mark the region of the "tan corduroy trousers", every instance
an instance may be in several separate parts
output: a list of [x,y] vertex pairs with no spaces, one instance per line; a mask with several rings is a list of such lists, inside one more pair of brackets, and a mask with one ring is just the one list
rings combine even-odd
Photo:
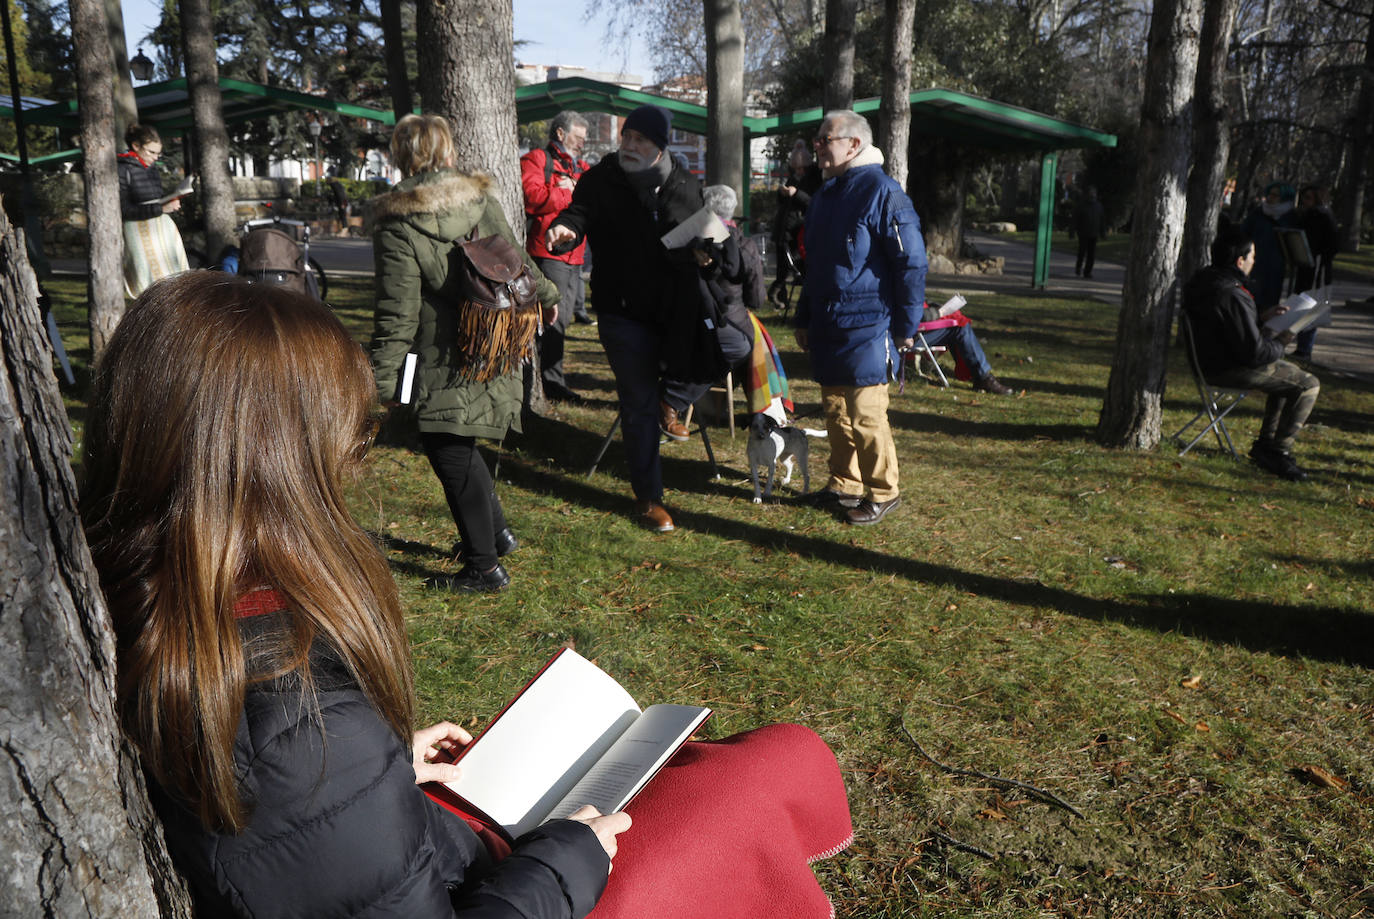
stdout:
[[886,502],[898,496],[898,460],[887,417],[889,397],[888,384],[859,387],[833,386],[822,387],[822,402],[825,414],[830,448],[828,489],[852,496],[863,496],[866,492],[873,502]]

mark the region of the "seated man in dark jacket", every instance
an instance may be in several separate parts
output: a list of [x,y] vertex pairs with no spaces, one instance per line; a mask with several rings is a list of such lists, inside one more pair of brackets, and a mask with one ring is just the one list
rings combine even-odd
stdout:
[[1305,480],[1308,474],[1298,466],[1291,453],[1295,438],[1313,408],[1320,387],[1317,377],[1282,359],[1285,346],[1294,340],[1291,331],[1270,338],[1261,327],[1263,322],[1287,309],[1278,305],[1261,316],[1245,283],[1255,262],[1254,240],[1241,228],[1221,230],[1211,248],[1212,264],[1189,279],[1183,291],[1183,308],[1191,324],[1196,353],[1203,376],[1214,385],[1262,391],[1268,396],[1260,433],[1249,453],[1259,467],[1292,481]]

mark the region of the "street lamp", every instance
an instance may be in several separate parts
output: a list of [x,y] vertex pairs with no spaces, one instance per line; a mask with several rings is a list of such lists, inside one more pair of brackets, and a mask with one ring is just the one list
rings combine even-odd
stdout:
[[145,55],[140,47],[137,54],[129,63],[131,74],[135,79],[146,82],[152,78],[154,67],[154,62]]
[[308,130],[312,138],[314,146],[314,155],[316,171],[315,174],[316,190],[317,196],[321,194],[319,182],[321,175],[321,169],[319,153],[319,139],[322,129],[321,123],[317,120],[313,120],[308,123]]

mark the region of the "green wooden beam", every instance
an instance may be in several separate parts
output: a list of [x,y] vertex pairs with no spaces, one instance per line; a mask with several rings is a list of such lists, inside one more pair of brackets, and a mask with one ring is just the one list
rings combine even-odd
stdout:
[[1048,280],[1056,186],[1058,152],[1048,151],[1042,156],[1040,190],[1032,283],[1035,288],[1044,289]]

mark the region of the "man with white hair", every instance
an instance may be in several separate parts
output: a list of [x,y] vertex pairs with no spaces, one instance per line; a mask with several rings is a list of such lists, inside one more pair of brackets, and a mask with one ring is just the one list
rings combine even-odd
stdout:
[[888,383],[900,358],[898,347],[910,348],[922,315],[927,267],[925,246],[914,206],[899,184],[882,172],[883,155],[872,143],[871,127],[863,117],[848,109],[828,112],[813,143],[825,181],[812,197],[806,220],[807,270],[794,320],[797,344],[810,352],[813,377],[820,383],[830,445],[829,480],[823,488],[805,497],[809,504],[842,509],[847,524],[874,525],[900,504],[897,454],[887,419]]
[[558,286],[560,297],[556,319],[544,327],[541,339],[540,360],[544,392],[549,398],[560,401],[580,402],[582,398],[567,385],[563,365],[567,327],[572,319],[590,322],[585,306],[585,287],[581,273],[585,244],[555,255],[545,244],[545,233],[559,213],[570,204],[574,187],[588,166],[580,157],[587,138],[588,124],[586,118],[576,112],[564,110],[550,121],[548,142],[545,148],[530,151],[521,158],[521,176],[527,225],[526,247],[541,272]]

